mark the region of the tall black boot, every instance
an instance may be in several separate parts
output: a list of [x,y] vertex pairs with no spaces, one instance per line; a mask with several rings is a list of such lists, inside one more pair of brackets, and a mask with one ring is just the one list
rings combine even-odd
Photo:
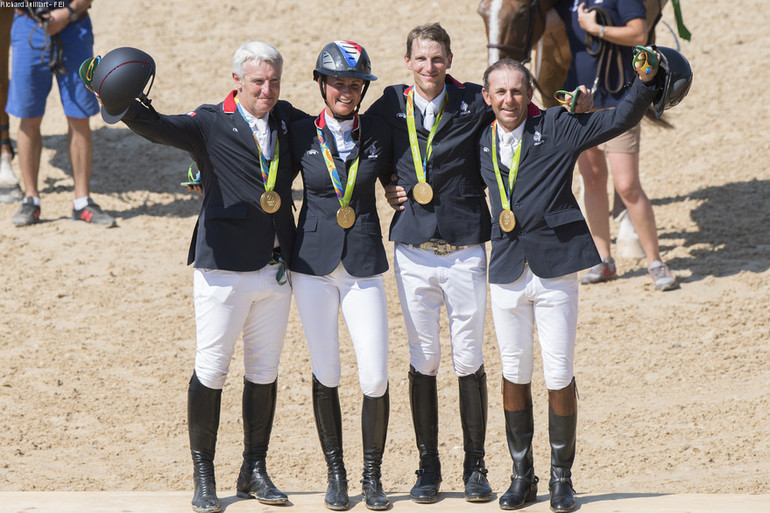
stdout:
[[417,445],[420,458],[420,467],[416,472],[417,480],[410,493],[412,500],[418,503],[432,503],[437,501],[441,480],[441,469],[438,451],[438,401],[436,377],[421,374],[410,365],[409,376],[410,404]]
[[194,371],[188,387],[188,427],[191,453],[193,462],[194,494],[192,501],[192,509],[197,513],[218,513],[221,509],[220,502],[216,494],[216,487],[214,467],[214,460],[218,428],[220,417],[222,391],[209,388],[200,383]]
[[488,403],[486,375],[483,364],[475,373],[458,379],[460,414],[463,432],[465,457],[463,467],[463,479],[465,486],[465,500],[469,502],[486,502],[492,500],[492,490],[486,477],[487,473],[484,462],[485,448],[485,439],[487,420],[487,407]]
[[337,386],[333,388],[324,386],[313,376],[312,384],[313,390],[313,403],[316,425],[322,449],[327,465],[327,477],[328,485],[325,497],[325,506],[332,510],[345,510],[349,507],[348,486],[343,458],[342,427],[341,411]]
[[571,468],[574,461],[576,444],[577,408],[577,399],[574,378],[572,383],[564,389],[555,391],[549,389],[549,436],[551,448],[551,475],[549,483],[551,510],[556,513],[565,513],[573,511],[575,507],[574,491],[571,478]]
[[536,500],[539,479],[534,472],[532,445],[534,430],[531,390],[530,384],[515,384],[503,379],[503,397],[507,444],[513,463],[513,471],[509,488],[499,499],[500,508],[506,510],[518,509]]
[[269,384],[256,384],[244,379],[244,384],[242,402],[242,408],[244,431],[244,442],[243,461],[237,482],[237,496],[244,498],[254,497],[260,502],[266,504],[283,504],[288,502],[288,497],[273,484],[266,470],[266,457],[275,413],[277,389],[277,380]]
[[388,388],[383,396],[375,398],[364,396],[362,410],[362,422],[363,454],[364,460],[362,486],[362,494],[367,508],[373,510],[384,510],[388,508],[390,503],[382,488],[381,479],[381,465],[387,434],[389,415],[389,390]]

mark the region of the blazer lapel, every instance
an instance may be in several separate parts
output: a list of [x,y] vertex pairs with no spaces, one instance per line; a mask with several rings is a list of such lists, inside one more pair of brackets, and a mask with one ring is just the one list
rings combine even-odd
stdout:
[[441,119],[437,128],[437,132],[441,131],[458,112],[459,111],[463,96],[461,90],[452,84],[447,82],[446,88],[447,102]]

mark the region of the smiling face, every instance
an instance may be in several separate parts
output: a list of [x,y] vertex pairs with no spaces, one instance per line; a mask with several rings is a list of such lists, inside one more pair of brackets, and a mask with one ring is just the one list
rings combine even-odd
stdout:
[[491,72],[488,76],[488,86],[481,91],[487,104],[491,106],[499,124],[504,129],[509,132],[515,129],[526,119],[529,105],[533,95],[533,88],[528,86],[526,76],[522,71],[508,67],[501,67]]
[[250,60],[244,63],[243,70],[243,76],[239,77],[236,73],[232,74],[238,94],[238,99],[243,108],[251,114],[260,118],[269,112],[276,104],[279,98],[281,79],[281,69],[270,62]]
[[334,117],[345,118],[353,114],[361,101],[364,84],[363,80],[359,78],[327,76],[326,80],[325,97],[328,113]]
[[427,39],[417,38],[412,42],[410,55],[405,55],[406,66],[413,74],[416,89],[421,96],[430,101],[437,97],[443,91],[447,70],[451,67],[452,55],[440,42]]

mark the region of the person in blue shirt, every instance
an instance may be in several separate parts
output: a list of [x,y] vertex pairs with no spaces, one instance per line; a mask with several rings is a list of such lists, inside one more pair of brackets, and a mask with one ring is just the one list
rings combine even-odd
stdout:
[[[648,35],[644,0],[589,0],[582,2],[560,1],[556,8],[566,27],[573,57],[563,89],[572,91],[580,84],[593,85],[594,107],[599,109],[615,107],[625,95],[633,74],[631,67],[633,46],[647,44]],[[617,275],[616,266],[611,252],[607,189],[608,173],[607,160],[613,177],[614,186],[624,203],[646,256],[649,273],[657,290],[669,290],[677,287],[676,278],[662,260],[659,249],[656,224],[651,204],[641,185],[639,173],[639,143],[641,128],[639,123],[626,132],[604,144],[586,150],[579,157],[578,164],[584,183],[586,216],[597,248],[602,260],[582,276],[581,283],[588,284],[613,280]]]

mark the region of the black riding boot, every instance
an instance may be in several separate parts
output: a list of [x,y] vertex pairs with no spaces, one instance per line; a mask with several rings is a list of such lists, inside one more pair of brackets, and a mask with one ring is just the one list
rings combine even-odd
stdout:
[[274,486],[266,470],[266,458],[275,411],[277,388],[277,380],[269,384],[256,384],[244,379],[244,384],[242,402],[242,408],[244,431],[244,442],[243,461],[237,481],[237,495],[242,498],[254,497],[260,502],[266,504],[283,504],[288,502],[288,497]]
[[[532,442],[534,431],[534,423],[532,406],[531,389],[529,384],[521,385],[511,383],[504,379],[503,384],[504,408],[507,444],[513,463],[513,471],[509,488],[499,499],[500,508],[506,510],[520,509],[528,503],[536,501],[539,478],[535,475],[533,461]],[[514,412],[506,408],[517,408]]]
[[[575,384],[574,380],[569,386],[561,390],[555,391],[549,390],[549,434],[551,449],[551,475],[549,483],[551,510],[557,513],[565,513],[573,511],[575,507],[574,491],[571,478],[571,468],[574,461],[576,444],[577,408],[577,401]],[[558,413],[567,413],[567,415],[562,415]]]
[[436,377],[419,373],[410,365],[409,376],[410,404],[417,445],[420,458],[420,468],[416,471],[417,481],[410,493],[412,500],[418,503],[432,503],[437,501],[441,480],[441,469],[438,451],[438,401]]
[[328,485],[325,500],[325,506],[332,510],[347,510],[349,503],[348,486],[343,458],[342,431],[342,422],[338,391],[337,387],[331,388],[324,386],[313,376],[312,384],[313,390],[313,403],[316,425],[322,449],[327,465],[327,477]]
[[222,391],[209,388],[200,383],[194,371],[188,387],[188,427],[191,453],[193,462],[194,494],[192,501],[192,509],[197,513],[218,513],[221,508],[220,502],[216,494],[216,487],[214,467],[214,460],[221,405],[221,397]]
[[492,500],[492,490],[486,477],[487,473],[484,462],[485,448],[485,439],[487,419],[487,403],[488,405],[486,375],[483,365],[473,374],[459,378],[459,400],[461,421],[463,432],[465,457],[463,467],[463,479],[465,486],[465,500],[469,502],[486,502]]
[[389,414],[389,392],[387,388],[383,396],[375,398],[364,396],[362,410],[362,422],[363,454],[364,460],[362,486],[362,494],[367,508],[373,510],[386,510],[389,506],[389,501],[383,490],[381,482],[381,464],[386,440]]

